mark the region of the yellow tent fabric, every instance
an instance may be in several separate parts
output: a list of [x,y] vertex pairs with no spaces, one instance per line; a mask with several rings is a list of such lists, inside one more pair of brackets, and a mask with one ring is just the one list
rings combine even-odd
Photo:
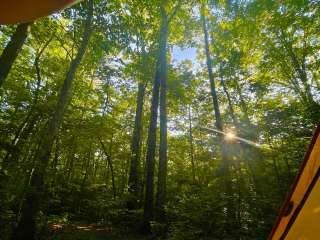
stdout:
[[0,0],[0,24],[12,24],[32,21],[36,19],[50,14],[56,11],[69,6],[79,1],[80,0]]
[[316,240],[320,239],[320,159],[320,124],[316,130],[310,146],[297,177],[295,181],[284,205],[269,237],[270,240]]

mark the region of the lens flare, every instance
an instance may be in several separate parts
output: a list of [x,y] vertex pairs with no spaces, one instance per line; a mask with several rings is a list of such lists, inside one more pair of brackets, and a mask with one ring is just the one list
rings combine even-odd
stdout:
[[247,144],[258,148],[262,147],[261,145],[257,143],[247,139],[237,136],[236,134],[229,130],[225,132],[216,129],[212,129],[204,127],[199,127],[199,129],[204,131],[220,133],[220,134],[224,135],[225,139],[230,141],[233,140],[237,140]]
[[232,140],[237,136],[232,132],[226,132],[225,135],[226,140]]

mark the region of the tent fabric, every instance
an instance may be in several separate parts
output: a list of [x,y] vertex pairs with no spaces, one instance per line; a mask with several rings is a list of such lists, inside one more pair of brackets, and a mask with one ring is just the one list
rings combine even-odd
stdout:
[[319,226],[320,218],[320,174],[320,124],[316,130],[309,148],[298,174],[298,175],[286,200],[281,210],[278,218],[269,237],[270,240],[289,239],[287,240],[296,239],[302,240],[306,239],[310,240],[315,239],[319,239],[320,235],[320,230]]
[[0,0],[0,24],[13,24],[27,22],[32,21],[36,19],[41,17],[46,16],[54,12],[69,6],[79,1],[80,0]]

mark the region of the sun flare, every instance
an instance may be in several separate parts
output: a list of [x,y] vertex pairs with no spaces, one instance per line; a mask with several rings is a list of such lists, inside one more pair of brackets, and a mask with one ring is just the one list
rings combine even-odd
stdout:
[[232,140],[237,136],[232,132],[228,132],[225,134],[225,138],[228,140]]

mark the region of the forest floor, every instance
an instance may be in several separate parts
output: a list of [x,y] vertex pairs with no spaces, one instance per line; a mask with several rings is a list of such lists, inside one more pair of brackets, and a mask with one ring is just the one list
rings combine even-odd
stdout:
[[79,222],[72,222],[67,224],[55,223],[51,223],[49,226],[50,229],[49,240],[90,240],[145,240],[149,239],[144,236],[129,232],[122,230],[124,229],[119,229],[112,227],[100,226],[96,224],[91,223]]

